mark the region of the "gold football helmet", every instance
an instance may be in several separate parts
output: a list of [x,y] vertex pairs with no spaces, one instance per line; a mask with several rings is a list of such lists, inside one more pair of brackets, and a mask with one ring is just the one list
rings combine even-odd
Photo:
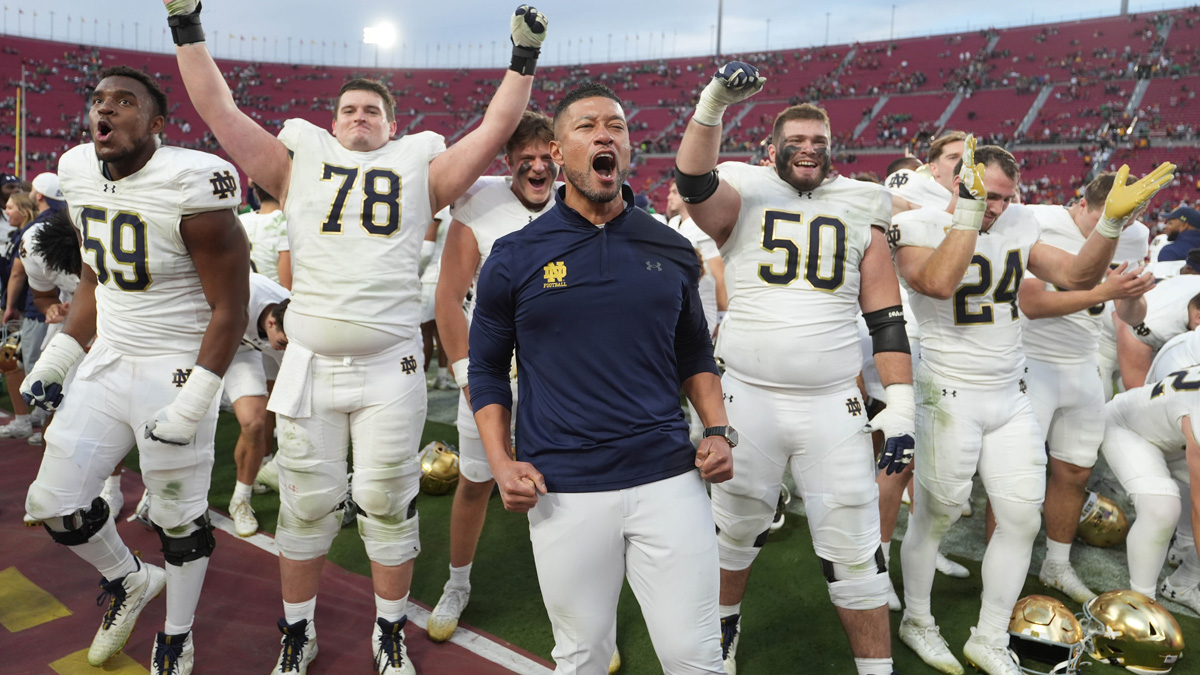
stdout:
[[442,495],[452,490],[457,484],[459,477],[459,458],[453,448],[439,441],[435,441],[426,445],[421,451],[419,456],[422,474],[420,481],[420,490],[429,495]]
[[0,347],[0,371],[5,372],[10,372],[16,370],[20,365],[20,350],[21,338],[19,330],[7,331],[7,335]]
[[1181,628],[1172,615],[1158,603],[1142,594],[1131,590],[1117,590],[1103,593],[1083,606],[1083,629],[1091,642],[1091,658],[1114,665],[1120,665],[1132,672],[1142,674],[1155,674],[1168,673],[1181,656],[1185,645]]
[[1061,601],[1044,595],[1031,595],[1019,600],[1014,607],[1009,623],[1010,647],[1020,658],[1022,672],[1039,675],[1043,672],[1024,666],[1027,662],[1034,661],[1052,666],[1048,672],[1053,675],[1073,675],[1078,672],[1079,662],[1085,652],[1083,631],[1079,622]]
[[1082,509],[1077,531],[1077,537],[1089,545],[1097,547],[1112,547],[1125,541],[1129,528],[1126,516],[1114,501],[1095,492],[1089,491],[1087,499]]

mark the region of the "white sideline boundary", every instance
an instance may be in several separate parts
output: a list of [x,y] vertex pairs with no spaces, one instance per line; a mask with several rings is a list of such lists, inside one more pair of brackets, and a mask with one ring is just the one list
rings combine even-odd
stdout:
[[[553,671],[521,654],[511,650],[488,638],[467,628],[460,626],[449,640],[450,643],[457,645],[478,656],[521,675],[551,675]],[[274,555],[279,556],[273,537],[260,532],[246,538],[238,537],[231,519],[222,514],[210,509],[208,513],[214,527]],[[423,629],[427,627],[430,611],[410,602],[406,608],[409,620]]]

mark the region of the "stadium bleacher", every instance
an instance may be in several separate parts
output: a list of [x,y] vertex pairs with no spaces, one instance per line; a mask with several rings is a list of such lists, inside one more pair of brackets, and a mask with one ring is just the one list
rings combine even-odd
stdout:
[[[1188,151],[1153,147],[1165,142],[1195,148],[1198,127],[1192,107],[1200,80],[1200,8],[964,33],[727,56],[755,63],[769,76],[765,89],[751,101],[729,110],[723,152],[730,157],[748,157],[769,132],[776,112],[787,104],[811,100],[826,108],[831,117],[839,169],[846,173],[879,172],[905,148],[921,157],[931,137],[947,129],[966,129],[985,139],[1007,144],[1026,165],[1026,190],[1034,200],[1081,182],[1093,157],[1117,150],[1106,168],[1125,158],[1147,166],[1158,156],[1183,156]],[[14,145],[15,93],[22,65],[27,71],[28,159],[32,171],[52,169],[59,153],[86,139],[85,97],[94,75],[101,67],[121,63],[152,72],[172,98],[167,137],[169,143],[220,151],[207,129],[184,97],[174,56],[6,36],[0,55],[0,71],[9,74],[0,93],[0,151],[10,155]],[[397,94],[399,131],[432,130],[452,141],[477,124],[502,73],[496,69],[370,69],[221,60],[217,61],[230,83],[240,106],[274,131],[286,118],[299,117],[323,126],[329,123],[334,85],[355,74],[380,78]],[[606,82],[625,100],[636,155],[631,182],[663,205],[672,159],[696,96],[719,61],[711,55],[660,60],[542,67],[530,105],[549,112],[565,92],[586,78]],[[1124,113],[1137,87],[1139,76],[1152,78],[1138,106],[1136,137],[1149,138],[1149,147],[1135,148],[1122,132],[1133,120]],[[1025,134],[1017,132],[1045,83],[1053,87]],[[1171,188],[1175,199],[1197,200],[1194,180]],[[957,105],[944,125],[936,124],[952,103]]]

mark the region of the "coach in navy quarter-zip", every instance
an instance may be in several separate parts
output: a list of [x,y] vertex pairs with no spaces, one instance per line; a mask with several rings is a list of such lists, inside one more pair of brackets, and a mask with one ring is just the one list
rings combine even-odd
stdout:
[[[566,96],[558,106],[551,157],[563,166],[564,184],[553,209],[520,231],[499,239],[482,270],[470,338],[469,390],[482,440],[507,509],[527,513],[542,593],[555,634],[557,673],[603,672],[615,647],[615,609],[625,573],[638,597],[664,672],[723,672],[717,611],[718,564],[711,508],[701,479],[718,482],[732,477],[731,445],[737,435],[728,427],[708,329],[697,290],[701,265],[688,240],[633,206],[633,192],[625,183],[631,149],[620,100],[606,87],[588,82]],[[510,355],[516,347],[519,396],[516,460],[509,458]],[[678,397],[681,386],[710,432],[697,450],[692,447]]]

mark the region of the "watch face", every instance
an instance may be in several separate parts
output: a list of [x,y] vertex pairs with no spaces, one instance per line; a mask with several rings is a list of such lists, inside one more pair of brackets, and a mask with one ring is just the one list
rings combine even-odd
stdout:
[[727,428],[725,436],[732,448],[738,444],[738,432],[731,426]]

